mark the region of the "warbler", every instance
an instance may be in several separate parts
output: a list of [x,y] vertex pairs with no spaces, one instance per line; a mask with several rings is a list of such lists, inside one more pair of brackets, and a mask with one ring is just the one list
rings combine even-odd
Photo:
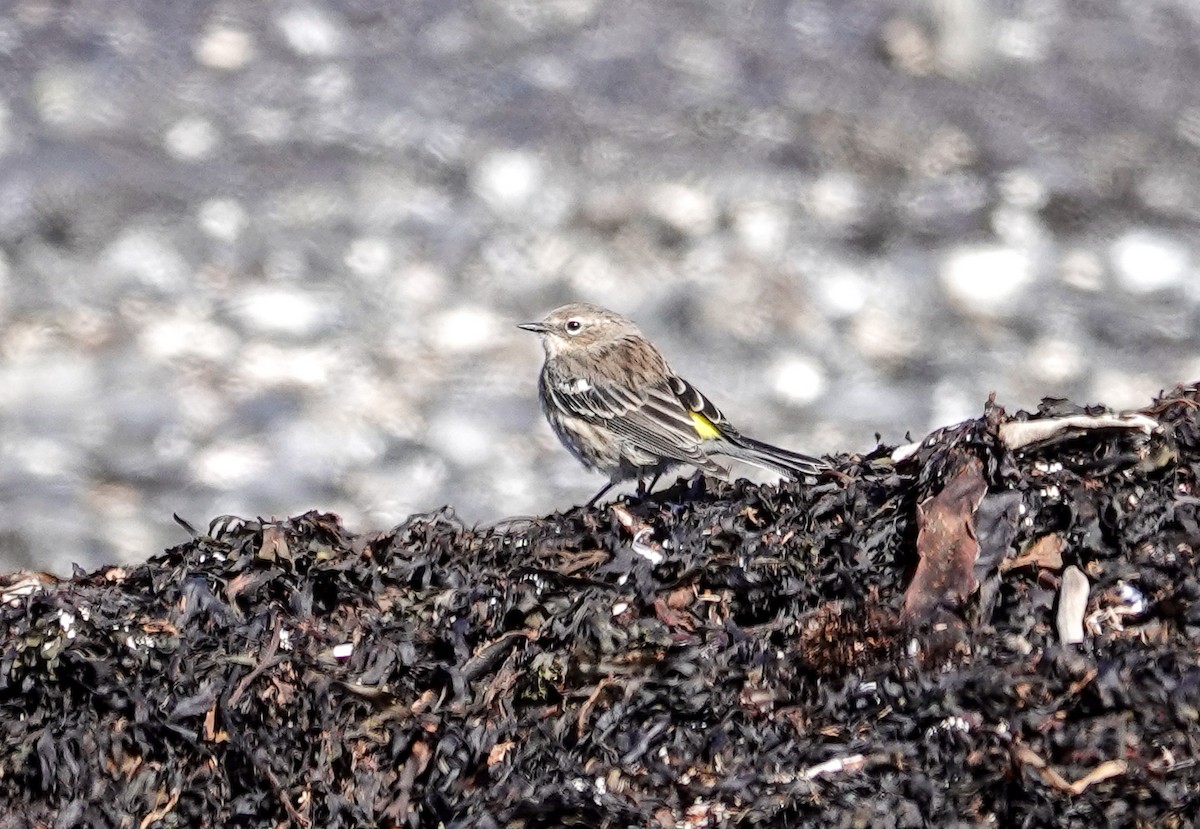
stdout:
[[768,444],[741,434],[706,396],[673,372],[659,350],[624,316],[592,304],[576,303],[557,308],[539,322],[521,323],[518,327],[539,335],[546,355],[538,383],[541,408],[560,441],[585,467],[607,474],[611,481],[588,502],[593,504],[617,483],[637,478],[639,495],[645,493],[644,478],[652,476],[649,489],[666,470],[683,463],[723,478],[728,471],[713,459],[713,455],[732,457],[792,478],[813,475],[830,467],[825,461]]

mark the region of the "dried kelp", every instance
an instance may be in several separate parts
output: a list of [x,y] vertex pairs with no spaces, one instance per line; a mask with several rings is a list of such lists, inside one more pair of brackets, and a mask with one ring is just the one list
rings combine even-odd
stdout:
[[[364,826],[529,827],[910,826],[990,823],[1004,826],[1189,825],[1200,806],[1200,577],[1200,395],[1182,387],[1153,404],[1130,427],[1059,401],[1011,419],[990,403],[983,417],[932,435],[897,462],[890,448],[838,461],[838,475],[777,487],[692,479],[641,499],[493,527],[465,528],[448,510],[417,517],[382,535],[352,535],[332,515],[312,513],[282,523],[223,518],[188,542],[136,568],[112,568],[61,580],[20,573],[0,580],[0,827]],[[1081,644],[1065,644],[1055,628],[1066,568],[1085,578]],[[1067,417],[1062,428],[1027,430],[1014,450],[1001,426]]]

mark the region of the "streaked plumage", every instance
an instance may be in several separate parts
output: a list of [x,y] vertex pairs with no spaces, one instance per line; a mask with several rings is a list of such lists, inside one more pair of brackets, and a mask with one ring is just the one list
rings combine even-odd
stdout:
[[546,356],[538,384],[544,414],[563,444],[586,466],[609,475],[610,483],[593,501],[615,483],[658,475],[678,464],[689,464],[709,474],[724,475],[726,470],[711,457],[715,455],[734,457],[793,478],[812,475],[829,466],[823,461],[754,440],[737,431],[714,404],[687,381],[674,374],[659,351],[625,317],[594,305],[577,303],[555,309],[541,321],[519,326],[540,335]]

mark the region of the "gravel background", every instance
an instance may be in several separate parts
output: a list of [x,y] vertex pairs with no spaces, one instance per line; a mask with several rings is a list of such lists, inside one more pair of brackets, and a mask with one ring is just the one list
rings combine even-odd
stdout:
[[1200,377],[1200,2],[995,2],[532,0],[191,3],[14,1],[0,21],[0,566],[52,569],[138,559],[184,539],[172,511],[203,527],[217,514],[280,516],[317,508],[338,512],[357,530],[378,529],[449,502],[470,522],[551,511],[584,500],[602,484],[560,449],[538,413],[533,389],[541,351],[515,324],[574,298],[607,304],[637,319],[682,373],[708,392],[747,433],[807,451],[857,451],[977,413],[990,390],[1009,408],[1033,406],[1044,394],[1139,407],[1161,388]]

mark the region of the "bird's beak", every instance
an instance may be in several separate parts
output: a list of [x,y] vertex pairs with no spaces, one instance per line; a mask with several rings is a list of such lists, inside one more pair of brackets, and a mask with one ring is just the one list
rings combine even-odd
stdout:
[[522,323],[517,325],[518,328],[540,334],[544,334],[549,331],[549,327],[541,322],[529,322],[527,323]]

